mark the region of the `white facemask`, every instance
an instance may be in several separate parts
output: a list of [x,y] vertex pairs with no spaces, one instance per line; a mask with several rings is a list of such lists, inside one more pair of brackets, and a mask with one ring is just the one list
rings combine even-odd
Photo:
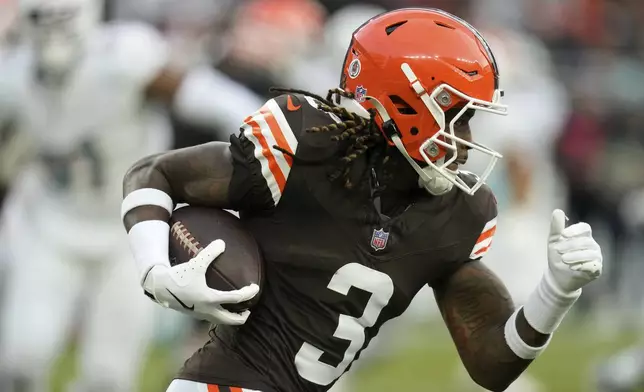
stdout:
[[[420,81],[407,63],[403,63],[400,68],[420,98],[439,126],[439,130],[421,145],[419,152],[428,166],[424,170],[410,158],[402,143],[395,144],[398,148],[407,158],[419,174],[426,190],[436,185],[439,189],[434,189],[429,193],[440,192],[444,189],[442,181],[435,182],[434,178],[438,176],[451,183],[470,195],[474,194],[485,182],[492,171],[498,159],[503,158],[500,153],[480,144],[468,141],[456,136],[454,128],[457,121],[469,110],[478,110],[501,115],[507,115],[507,106],[500,103],[501,91],[496,89],[492,102],[485,101],[468,96],[446,84],[442,84],[430,92],[425,91]],[[473,185],[469,185],[454,172],[447,168],[457,160],[458,143],[464,145],[473,151],[485,154],[490,158],[487,168],[480,176],[476,176],[477,182]],[[467,102],[457,115],[447,125],[444,111],[441,105],[444,99],[447,105],[451,104],[451,94]],[[431,152],[438,145],[451,152],[448,159],[431,160]]]
[[[454,135],[454,124],[468,109],[481,110],[502,115],[507,114],[507,107],[497,102],[495,97],[495,102],[486,102],[469,97],[457,92],[459,96],[470,101],[452,120],[449,124],[445,124],[445,114],[435,100],[436,96],[444,89],[455,91],[448,86],[442,85],[436,89],[431,96],[426,92],[420,96],[423,101],[437,120],[441,129],[432,137],[422,144],[420,152],[427,164],[424,168],[409,155],[400,137],[395,135],[390,139],[396,147],[419,175],[419,186],[427,190],[430,194],[438,196],[449,192],[455,185],[469,195],[473,194],[482,186],[492,170],[496,161],[502,157],[500,153],[479,144],[466,141]],[[471,149],[485,154],[490,157],[490,163],[482,176],[474,176],[478,182],[471,186],[458,176],[459,172],[448,168],[457,158],[457,143],[462,143]],[[340,96],[340,105],[364,118],[370,118],[369,112],[360,105],[357,101]],[[432,161],[428,155],[436,146],[440,145],[445,148],[452,151],[451,157],[446,161],[445,157]],[[375,108],[384,122],[391,121],[390,117],[383,105],[375,97],[366,97]],[[408,77],[415,77],[405,62],[402,68]],[[443,137],[445,141],[438,140],[439,135]]]

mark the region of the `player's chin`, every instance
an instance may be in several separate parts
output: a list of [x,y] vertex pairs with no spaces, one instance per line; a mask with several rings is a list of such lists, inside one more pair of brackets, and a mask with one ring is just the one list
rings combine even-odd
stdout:
[[465,165],[465,164],[467,160],[468,159],[459,157],[456,160],[447,166],[447,169],[453,172],[454,173],[458,173],[459,168],[461,165]]

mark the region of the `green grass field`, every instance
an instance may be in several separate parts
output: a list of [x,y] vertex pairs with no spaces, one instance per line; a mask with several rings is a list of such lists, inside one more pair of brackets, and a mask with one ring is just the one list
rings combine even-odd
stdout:
[[[414,346],[380,363],[373,365],[357,374],[359,382],[355,389],[360,392],[391,391],[399,390],[410,391],[423,391],[460,392],[467,388],[457,382],[460,362],[446,330],[441,326],[428,326],[410,332],[409,338]],[[590,392],[589,380],[592,367],[603,356],[628,346],[637,340],[635,334],[623,335],[617,338],[599,342],[591,330],[581,328],[577,330],[568,325],[555,335],[547,351],[531,366],[529,373],[541,383],[546,392]]]
[[[406,349],[387,358],[359,369],[356,374],[356,385],[351,389],[360,392],[421,391],[464,392],[467,388],[456,382],[458,371],[459,361],[445,328],[438,323],[414,327],[400,344]],[[636,341],[636,334],[623,334],[614,338],[598,339],[592,328],[585,328],[582,322],[575,323],[570,320],[554,337],[548,349],[530,368],[530,374],[541,382],[546,392],[592,392],[588,384],[593,365],[603,356],[626,347]],[[167,350],[155,347],[151,352],[143,374],[141,392],[164,392],[168,382],[168,375],[175,371],[171,367]],[[61,386],[68,380],[74,367],[73,349],[59,361],[54,382],[54,392],[62,392]]]

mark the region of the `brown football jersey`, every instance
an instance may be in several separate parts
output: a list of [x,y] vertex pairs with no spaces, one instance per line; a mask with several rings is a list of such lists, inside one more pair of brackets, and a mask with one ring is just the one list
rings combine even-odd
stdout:
[[[401,198],[399,211],[390,218],[377,209],[373,197],[359,189],[347,190],[338,182],[328,181],[328,174],[338,152],[337,142],[331,141],[329,133],[309,132],[304,130],[340,121],[337,117],[317,109],[318,102],[306,96],[295,94],[276,97],[244,122],[240,136],[231,137],[234,173],[229,194],[246,226],[258,241],[264,255],[266,276],[261,299],[244,326],[219,326],[211,332],[212,339],[188,360],[178,377],[206,383],[243,387],[269,392],[326,391],[352,364],[385,322],[400,315],[423,286],[443,279],[469,260],[481,258],[489,248],[496,225],[496,202],[490,189],[484,186],[472,197],[455,188],[443,196],[431,196],[422,189]],[[470,174],[461,174],[467,182]],[[296,154],[295,161],[287,152]]]

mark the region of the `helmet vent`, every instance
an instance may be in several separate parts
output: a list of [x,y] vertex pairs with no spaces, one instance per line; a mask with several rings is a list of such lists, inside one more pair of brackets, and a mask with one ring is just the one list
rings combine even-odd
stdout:
[[396,95],[389,95],[389,98],[400,114],[405,115],[413,115],[418,113],[405,101],[400,97]]
[[385,29],[386,34],[389,35],[395,31],[398,28],[408,22],[407,21],[406,19],[405,21],[401,21],[388,26]]
[[458,69],[469,76],[475,76],[479,73],[478,72],[477,70],[470,71],[467,71],[463,69],[460,68]]
[[435,24],[441,27],[442,27],[454,30],[456,28],[452,26],[440,21],[435,21]]

